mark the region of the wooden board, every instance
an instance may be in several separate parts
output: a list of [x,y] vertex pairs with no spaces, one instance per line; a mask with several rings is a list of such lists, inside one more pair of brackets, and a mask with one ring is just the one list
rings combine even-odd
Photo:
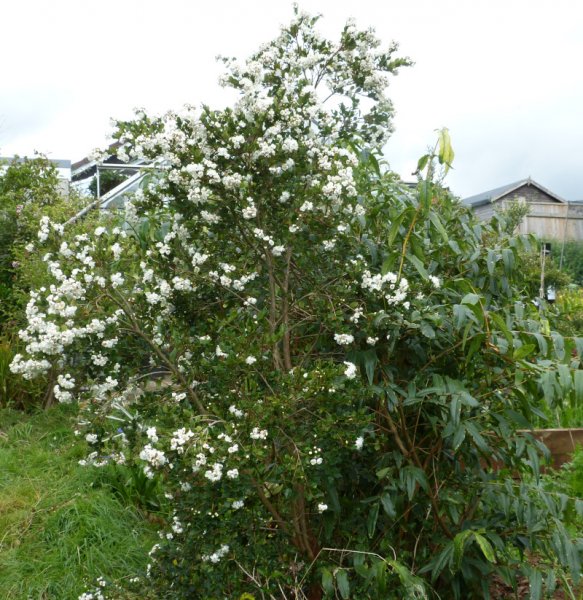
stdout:
[[534,430],[532,433],[535,437],[546,445],[552,456],[553,466],[558,467],[569,461],[575,449],[578,445],[583,447],[583,428],[574,428],[570,429],[552,429]]

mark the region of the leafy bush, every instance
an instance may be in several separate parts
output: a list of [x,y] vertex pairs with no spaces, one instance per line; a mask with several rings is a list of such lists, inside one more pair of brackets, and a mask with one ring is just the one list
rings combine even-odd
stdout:
[[561,248],[561,244],[556,244],[556,250],[553,257],[554,262],[559,265],[561,261],[561,251],[563,254],[562,269],[569,275],[574,283],[580,286],[583,286],[583,242],[577,241],[569,241],[564,243],[564,249]]
[[[16,334],[26,321],[25,311],[31,289],[37,289],[49,284],[51,277],[47,275],[45,258],[51,252],[59,252],[59,245],[53,248],[47,243],[40,245],[38,234],[39,226],[51,219],[58,221],[66,221],[75,215],[85,201],[63,187],[53,164],[41,155],[33,159],[13,160],[0,174],[0,390],[0,406],[28,408],[41,404],[49,406],[52,402],[52,384],[50,379],[28,383],[10,373],[8,365],[23,346]],[[72,233],[82,234],[85,229],[94,230],[97,215],[91,215],[83,221],[69,227]]]
[[[88,466],[139,461],[147,478],[157,479],[171,502],[172,520],[154,549],[147,587],[159,598],[315,598],[489,597],[489,578],[495,574],[516,587],[519,576],[529,578],[532,599],[554,590],[557,581],[579,580],[579,552],[561,521],[564,506],[538,482],[541,445],[523,431],[541,416],[540,394],[550,403],[567,390],[578,392],[581,342],[552,332],[523,292],[516,268],[524,242],[508,233],[503,217],[482,225],[438,183],[454,156],[445,130],[434,150],[421,159],[417,189],[402,188],[380,160],[380,150],[390,131],[392,108],[384,93],[388,75],[409,62],[379,50],[377,38],[348,24],[335,44],[317,35],[314,18],[299,12],[290,25],[242,66],[230,60],[224,82],[241,94],[234,107],[216,111],[207,107],[117,124],[123,153],[158,164],[163,173],[127,209],[127,227],[99,227],[90,235],[73,235],[47,263],[54,287],[32,292],[28,326],[22,335],[28,351],[13,360],[12,369],[30,379],[55,367],[60,373],[54,392],[61,402],[79,401],[85,412]],[[60,228],[47,221],[42,232],[60,242]]]

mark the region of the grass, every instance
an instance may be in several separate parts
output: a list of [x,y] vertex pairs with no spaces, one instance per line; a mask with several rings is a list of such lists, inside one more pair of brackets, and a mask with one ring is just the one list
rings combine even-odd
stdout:
[[93,586],[97,577],[102,576],[109,581],[120,581],[144,570],[148,559],[147,553],[157,538],[153,526],[133,507],[125,505],[106,487],[93,485],[94,475],[90,468],[82,468],[76,463],[85,454],[85,444],[74,437],[74,409],[59,406],[47,411],[29,415],[6,409],[0,411],[0,599],[5,600],[76,600],[80,594]]

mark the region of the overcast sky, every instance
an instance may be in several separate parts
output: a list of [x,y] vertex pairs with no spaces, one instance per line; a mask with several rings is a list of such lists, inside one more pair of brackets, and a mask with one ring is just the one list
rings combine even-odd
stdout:
[[[393,169],[409,180],[417,159],[435,139],[435,128],[449,127],[457,159],[447,181],[454,192],[464,197],[530,176],[565,199],[583,199],[583,3],[576,0],[305,0],[300,7],[313,13],[322,13],[321,31],[335,38],[348,17],[354,17],[360,27],[374,26],[381,40],[399,42],[401,52],[416,62],[392,80],[389,94],[396,107],[395,133],[384,151]],[[155,0],[102,0],[92,3],[69,0],[21,0],[2,3],[0,45],[0,155],[31,155],[35,149],[52,157],[77,161],[98,146],[103,148],[111,131],[110,118],[127,118],[138,105],[155,114],[187,104],[223,105],[225,92],[216,84],[221,68],[214,59],[219,54],[243,58],[277,35],[279,26],[291,20],[292,4],[286,0]]]

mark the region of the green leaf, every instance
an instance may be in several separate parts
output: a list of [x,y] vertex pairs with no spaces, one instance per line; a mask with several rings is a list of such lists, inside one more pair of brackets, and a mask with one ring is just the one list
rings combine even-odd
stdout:
[[431,182],[427,180],[422,180],[418,187],[419,189],[419,195],[420,203],[426,213],[428,213],[430,208],[431,202],[431,193],[432,189]]
[[390,227],[387,241],[389,249],[392,247],[399,232],[402,223],[408,212],[410,212],[410,209],[404,209],[400,214],[393,218]]
[[378,358],[375,349],[370,349],[362,352],[361,356],[369,384],[372,386],[374,379],[375,368],[378,362]]
[[438,159],[440,163],[445,165],[445,174],[450,169],[455,155],[452,146],[448,128],[443,128],[439,131],[438,146]]
[[381,469],[375,473],[378,479],[383,479],[391,472],[392,468],[390,467],[386,467],[386,468]]
[[436,335],[434,328],[428,323],[424,320],[421,324],[420,329],[422,335],[429,339],[435,339]]
[[488,250],[487,259],[487,265],[488,271],[491,276],[494,274],[495,266],[498,259],[498,257],[494,250]]
[[454,433],[452,440],[452,448],[455,452],[459,448],[465,438],[466,430],[463,424],[460,424],[457,428]]
[[543,356],[547,356],[548,352],[548,346],[547,342],[545,338],[542,334],[538,333],[533,334],[538,343],[540,352]]
[[[388,516],[392,518],[396,517],[396,511],[390,495],[386,492],[381,495],[381,503],[384,510]],[[583,500],[582,503],[583,506]]]
[[375,503],[370,509],[367,521],[367,529],[369,538],[373,538],[375,533],[377,520],[378,518],[380,503]]
[[344,600],[347,600],[350,596],[350,587],[348,577],[346,571],[341,569],[336,572],[336,582],[341,595]]
[[333,578],[332,574],[328,568],[322,568],[321,584],[323,589],[326,594],[333,594],[334,590]]
[[466,542],[474,535],[474,531],[470,529],[466,529],[456,535],[453,541],[452,571],[455,572],[459,571],[462,562],[465,549]]
[[524,344],[520,347],[515,349],[513,355],[514,360],[520,360],[532,354],[535,349],[535,344]]
[[449,239],[447,232],[441,221],[437,212],[431,211],[429,214],[429,218],[431,222],[444,240],[446,243]]
[[460,255],[462,252],[459,245],[457,241],[449,239],[448,244],[450,248],[451,248],[456,255]]
[[467,293],[462,299],[461,304],[464,304],[475,305],[480,303],[480,297],[478,294],[472,293]]
[[369,576],[369,570],[365,563],[365,555],[356,551],[353,555],[353,565],[356,573],[362,577],[365,577]]
[[474,537],[477,543],[485,557],[490,563],[496,563],[496,559],[495,555],[494,550],[489,540],[479,533],[475,533]]
[[489,319],[494,322],[508,343],[509,348],[513,347],[514,338],[504,319],[498,314],[494,312],[488,312]]
[[575,397],[578,404],[583,400],[583,370],[576,370],[573,375],[574,381],[574,385]]
[[511,274],[514,268],[515,258],[514,252],[510,249],[506,249],[502,250],[502,257],[506,273],[509,275]]
[[426,154],[419,159],[417,166],[416,172],[421,172],[426,166],[430,158],[430,154]]
[[470,435],[475,445],[483,452],[487,453],[491,451],[490,447],[482,436],[479,432],[476,426],[470,421],[466,421],[465,426],[467,431]]
[[530,596],[530,600],[540,600],[542,597],[542,575],[540,571],[536,569],[532,569],[529,575]]
[[408,261],[412,263],[423,278],[423,279],[428,280],[428,273],[423,264],[416,256],[412,254],[408,254],[407,257]]
[[339,513],[341,510],[338,493],[334,484],[332,480],[326,480],[326,488],[328,493],[328,497],[331,503],[332,508],[335,512]]

